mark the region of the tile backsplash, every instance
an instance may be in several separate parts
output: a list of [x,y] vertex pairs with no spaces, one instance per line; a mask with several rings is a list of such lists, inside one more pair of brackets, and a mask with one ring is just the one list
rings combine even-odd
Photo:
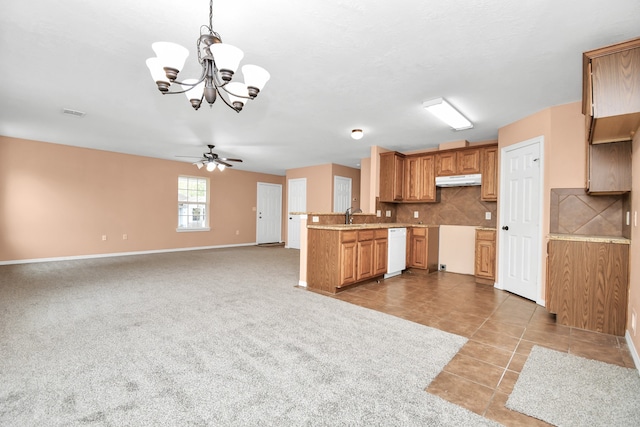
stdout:
[[620,237],[630,238],[630,226],[626,224],[626,216],[630,208],[630,198],[629,194],[617,195],[602,195],[594,196],[588,195],[583,188],[564,188],[560,189],[552,189],[550,196],[550,233],[582,235],[590,235]]

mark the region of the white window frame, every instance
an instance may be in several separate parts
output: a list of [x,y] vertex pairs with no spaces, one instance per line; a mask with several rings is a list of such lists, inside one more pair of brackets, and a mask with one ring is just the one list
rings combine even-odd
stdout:
[[[193,232],[210,231],[210,216],[211,212],[210,207],[210,193],[211,191],[209,178],[205,177],[184,175],[179,175],[177,185],[178,189],[177,194],[177,225],[176,232]],[[189,195],[187,196],[187,200],[181,200],[180,194],[181,186],[181,180],[187,179],[187,188],[191,182],[202,183],[206,185],[204,201],[201,195],[195,194],[195,200],[189,200]],[[193,221],[187,221],[186,225],[182,225],[185,221],[181,221],[186,217],[187,219],[191,214],[188,213],[185,215],[180,212],[182,205],[187,205],[187,212],[196,209],[200,206],[204,205],[204,222],[199,226],[188,225]]]

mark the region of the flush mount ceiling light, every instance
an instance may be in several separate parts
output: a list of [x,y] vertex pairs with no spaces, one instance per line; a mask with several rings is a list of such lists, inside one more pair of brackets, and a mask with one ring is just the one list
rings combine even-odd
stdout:
[[463,130],[473,128],[473,124],[446,101],[442,98],[438,98],[423,102],[423,107],[432,114],[456,130]]
[[[230,82],[244,55],[242,51],[236,47],[223,43],[220,35],[212,29],[212,0],[210,0],[209,15],[209,25],[201,27],[196,49],[202,72],[198,79],[187,79],[181,82],[177,80],[178,73],[182,68],[189,53],[187,49],[177,44],[169,42],[156,42],[151,45],[157,57],[147,59],[146,63],[159,90],[163,94],[170,94],[185,93],[191,104],[195,110],[199,110],[203,97],[211,107],[219,94],[225,104],[239,113],[248,99],[254,99],[270,78],[270,74],[264,69],[255,65],[243,65],[242,70],[245,82]],[[172,84],[180,85],[183,90],[170,90]],[[229,100],[221,93],[223,92],[228,96]]]
[[351,137],[355,140],[359,140],[359,139],[363,138],[363,130],[361,129],[353,129],[351,133]]

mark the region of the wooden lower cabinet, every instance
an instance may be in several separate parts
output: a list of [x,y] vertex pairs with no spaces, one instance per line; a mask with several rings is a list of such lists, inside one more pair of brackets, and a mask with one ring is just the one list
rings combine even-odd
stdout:
[[548,244],[548,253],[546,299],[546,307],[549,312],[556,314],[556,323],[613,335],[623,336],[625,332],[627,313],[627,300],[629,281],[629,244],[592,241],[550,240]]
[[307,286],[311,289],[327,292],[334,293],[342,287],[383,275],[387,269],[387,255],[388,229],[350,230],[308,229],[307,271]]
[[407,237],[408,244],[407,257],[407,265],[408,267],[428,270],[430,272],[438,270],[439,231],[439,227],[412,227]]
[[474,273],[477,282],[494,285],[495,281],[496,251],[496,229],[476,229],[475,238],[475,258]]

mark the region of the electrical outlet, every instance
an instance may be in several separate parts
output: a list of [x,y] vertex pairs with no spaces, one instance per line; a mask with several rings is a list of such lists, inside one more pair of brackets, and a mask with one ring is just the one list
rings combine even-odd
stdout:
[[102,235],[102,241],[106,241],[107,239],[107,235]]
[[128,238],[128,236],[126,233],[122,235],[122,239],[125,240],[129,239]]
[[376,213],[376,217],[380,217],[382,216],[381,214],[381,210],[377,210]]
[[391,212],[390,210],[386,210],[386,217],[391,217]]
[[438,268],[442,271],[446,271],[446,264],[440,264],[440,268]]
[[485,220],[491,220],[491,212],[485,212]]
[[419,218],[419,211],[414,211],[413,214],[414,218]]
[[630,211],[627,211],[626,214],[626,225],[629,226],[630,224]]
[[240,230],[236,230],[235,233],[237,235],[241,234],[240,233]]
[[314,223],[318,223],[319,221],[319,217],[317,216],[312,216],[312,222]]

